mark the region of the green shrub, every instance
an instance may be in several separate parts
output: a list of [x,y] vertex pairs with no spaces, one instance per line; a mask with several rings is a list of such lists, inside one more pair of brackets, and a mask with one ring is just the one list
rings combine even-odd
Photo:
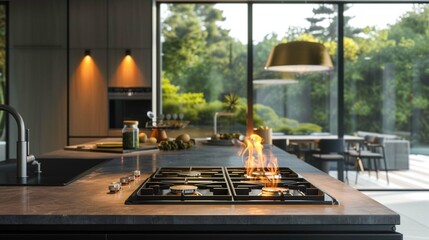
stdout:
[[315,132],[321,132],[322,130],[322,128],[318,125],[311,123],[301,123],[296,127],[294,129],[294,134],[309,134]]
[[198,106],[195,110],[197,113],[198,111],[198,121],[194,122],[197,123],[212,123],[215,112],[222,112],[223,107],[223,103],[219,101],[212,101],[214,102],[210,102],[203,105]]

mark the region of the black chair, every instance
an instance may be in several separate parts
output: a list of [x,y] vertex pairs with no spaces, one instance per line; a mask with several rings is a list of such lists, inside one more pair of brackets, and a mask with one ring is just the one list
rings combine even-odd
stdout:
[[345,144],[344,139],[321,139],[319,143],[319,147],[318,151],[312,154],[312,161],[309,163],[327,173],[329,173],[329,161],[337,161],[338,180],[344,181],[344,162]]
[[287,147],[287,152],[293,154],[298,158],[301,158],[301,154],[300,145],[297,143],[289,143],[289,145]]
[[[351,158],[355,160],[354,164],[356,171],[356,175],[355,184],[357,184],[358,179],[359,171],[364,171],[365,169],[362,160],[367,160],[367,164],[368,174],[374,169],[376,173],[376,177],[378,180],[378,175],[379,167],[381,163],[382,158],[384,163],[385,168],[386,176],[387,183],[389,184],[388,170],[387,162],[385,156],[385,152],[384,147],[382,141],[384,140],[381,138],[375,138],[373,139],[367,139],[362,143],[360,143],[356,149],[351,149],[347,151],[347,158],[349,159]],[[346,161],[349,162],[349,160]]]

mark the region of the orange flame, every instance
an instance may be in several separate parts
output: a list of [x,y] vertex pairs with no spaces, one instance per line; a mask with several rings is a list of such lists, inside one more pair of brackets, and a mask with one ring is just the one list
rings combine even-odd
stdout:
[[268,157],[263,153],[263,149],[262,140],[263,140],[260,136],[255,134],[251,134],[250,137],[245,137],[244,142],[243,149],[241,154],[243,163],[246,169],[246,173],[247,177],[252,178],[257,178],[263,181],[266,187],[276,187],[280,180],[277,176],[278,174],[278,167],[277,158],[272,154]]

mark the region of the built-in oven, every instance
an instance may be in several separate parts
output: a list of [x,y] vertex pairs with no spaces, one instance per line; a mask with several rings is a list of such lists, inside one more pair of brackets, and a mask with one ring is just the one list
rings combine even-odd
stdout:
[[128,88],[121,88],[117,87],[108,89],[109,113],[109,129],[119,129],[123,127],[123,120],[135,120],[139,121],[139,127],[143,127],[145,123],[149,120],[147,116],[147,112],[152,110],[152,90],[150,87]]

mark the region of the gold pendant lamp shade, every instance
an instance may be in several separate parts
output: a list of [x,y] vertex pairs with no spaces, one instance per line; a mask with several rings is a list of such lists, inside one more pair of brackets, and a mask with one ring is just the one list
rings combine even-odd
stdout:
[[313,42],[299,41],[282,43],[274,47],[271,51],[265,66],[265,70],[289,72],[309,72],[326,71],[333,68],[333,64],[330,56],[323,44]]

